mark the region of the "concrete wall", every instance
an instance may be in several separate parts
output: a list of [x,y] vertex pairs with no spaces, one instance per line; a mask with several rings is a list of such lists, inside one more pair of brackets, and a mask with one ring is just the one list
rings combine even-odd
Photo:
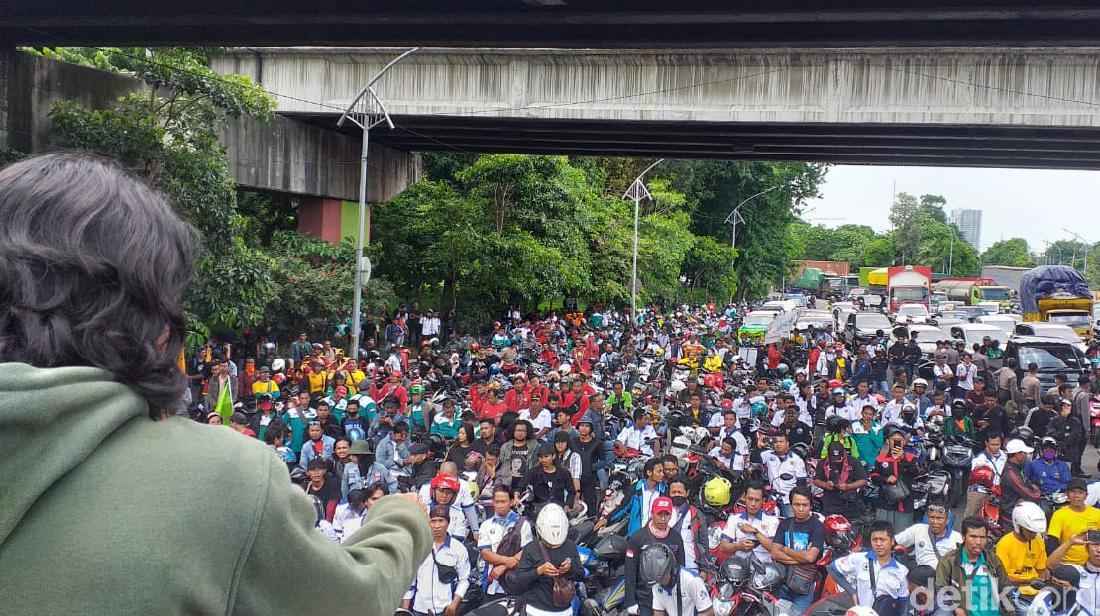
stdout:
[[[791,50],[756,50],[701,52],[431,49],[416,53],[389,71],[376,86],[392,114],[556,119],[768,123],[925,124],[1100,127],[1100,51],[1095,49]],[[271,48],[237,53],[214,60],[215,71],[249,73],[271,90],[287,96],[278,100],[280,112],[336,115],[367,79],[398,52],[386,49]]]
[[[249,118],[234,119],[222,139],[230,153],[230,167],[240,185],[267,190],[358,201],[360,143],[358,135],[347,134],[277,116],[270,124]],[[73,100],[90,108],[107,108],[114,105],[118,98],[132,92],[149,92],[145,83],[125,76],[30,55],[10,49],[0,50],[0,149],[8,148],[26,152],[42,152],[57,146],[50,137],[50,110],[58,100]],[[420,176],[420,159],[416,155],[379,145],[371,148],[370,200],[377,202],[389,199],[417,181]]]

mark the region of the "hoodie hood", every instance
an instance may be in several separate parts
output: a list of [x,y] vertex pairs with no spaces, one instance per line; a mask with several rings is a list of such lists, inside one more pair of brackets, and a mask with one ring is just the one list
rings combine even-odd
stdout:
[[113,380],[111,374],[98,368],[86,367],[37,368],[23,363],[0,363],[0,475],[11,478],[0,492],[0,549],[36,501],[56,482],[94,453],[104,440],[125,423],[136,419],[150,421],[146,402],[126,386]]

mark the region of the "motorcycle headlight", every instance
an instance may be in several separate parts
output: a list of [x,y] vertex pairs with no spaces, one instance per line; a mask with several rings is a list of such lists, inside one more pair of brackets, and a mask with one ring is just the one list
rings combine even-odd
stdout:
[[732,601],[720,599],[715,599],[712,603],[712,607],[714,616],[730,616],[733,606]]

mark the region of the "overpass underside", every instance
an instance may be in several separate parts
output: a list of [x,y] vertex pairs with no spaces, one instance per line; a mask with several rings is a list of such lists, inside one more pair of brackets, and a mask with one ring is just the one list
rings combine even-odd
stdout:
[[[451,117],[445,116],[394,116],[397,130],[375,129],[370,139],[398,150],[422,152],[561,154],[580,156],[666,157],[671,158],[807,161],[840,164],[1100,169],[1100,130],[1074,128],[944,125],[779,124],[704,122],[674,122]],[[299,119],[322,126],[333,126],[330,115],[289,114]]]

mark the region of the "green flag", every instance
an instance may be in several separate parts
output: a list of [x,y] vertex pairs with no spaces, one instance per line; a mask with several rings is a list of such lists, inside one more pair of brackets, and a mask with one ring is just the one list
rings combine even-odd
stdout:
[[233,413],[233,406],[230,394],[230,385],[227,381],[222,388],[215,408],[216,412],[222,417],[223,425],[229,425],[230,418]]

